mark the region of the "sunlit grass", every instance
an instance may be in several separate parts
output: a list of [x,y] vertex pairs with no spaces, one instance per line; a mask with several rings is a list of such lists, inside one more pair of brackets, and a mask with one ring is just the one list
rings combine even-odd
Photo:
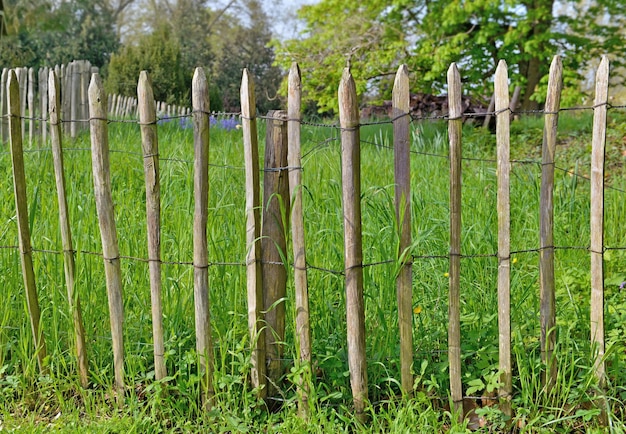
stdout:
[[[305,426],[296,418],[294,386],[284,383],[283,410],[271,415],[257,402],[248,382],[250,347],[247,328],[245,260],[245,195],[241,132],[212,129],[210,151],[209,262],[219,264],[209,267],[211,313],[216,359],[216,410],[204,414],[199,407],[193,311],[193,153],[192,131],[171,123],[159,127],[162,215],[163,307],[168,383],[153,382],[148,265],[137,258],[147,258],[143,172],[139,129],[136,125],[111,123],[110,127],[111,175],[123,276],[125,320],[125,365],[129,394],[124,410],[111,408],[112,356],[102,257],[92,254],[101,251],[93,191],[88,134],[66,143],[65,164],[77,269],[76,289],[81,299],[88,345],[91,389],[82,391],[77,382],[72,325],[64,282],[62,256],[40,250],[61,251],[51,153],[35,147],[25,157],[36,276],[51,370],[49,377],[38,377],[23,292],[18,250],[0,248],[0,285],[4,288],[0,310],[0,400],[6,427],[37,426],[60,420],[68,427],[107,426],[112,430],[169,429],[227,431],[269,429],[284,432],[333,432],[353,429],[347,359],[341,194],[341,148],[337,129],[303,126],[303,190],[313,348],[314,371],[312,424]],[[430,432],[457,427],[454,417],[444,412],[448,399],[447,346],[449,191],[446,130],[444,124],[414,123],[411,164],[412,199],[414,336],[416,384],[414,399],[399,401],[399,356],[394,262],[396,244],[392,136],[390,126],[368,126],[362,130],[362,195],[367,348],[372,430],[404,432],[417,425]],[[555,193],[555,245],[584,248],[556,252],[559,389],[540,399],[538,251],[539,241],[539,194],[541,167],[537,162],[542,127],[532,120],[514,126],[513,155],[526,161],[514,163],[511,180],[512,218],[512,320],[514,355],[514,406],[518,427],[540,430],[593,427],[596,419],[586,413],[596,391],[590,369],[589,322],[589,181],[557,169]],[[489,380],[498,369],[496,168],[494,135],[467,129],[463,166],[463,234],[461,284],[461,319],[464,389]],[[619,405],[625,400],[624,295],[617,288],[626,277],[626,253],[613,249],[606,254],[607,400],[619,429]],[[16,246],[17,240],[9,153],[0,151],[0,247]],[[619,190],[606,190],[606,246],[626,246],[624,194]],[[285,366],[288,373],[295,357],[292,284],[288,287]],[[589,173],[572,149],[578,142],[558,151],[557,166]],[[587,118],[566,122],[575,134],[588,134]],[[486,414],[495,428],[502,414]]]

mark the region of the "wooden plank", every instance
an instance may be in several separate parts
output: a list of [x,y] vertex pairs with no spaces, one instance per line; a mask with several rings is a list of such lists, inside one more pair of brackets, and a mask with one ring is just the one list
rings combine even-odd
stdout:
[[93,74],[89,90],[90,128],[94,190],[102,244],[110,320],[115,378],[116,397],[119,403],[123,403],[124,395],[123,318],[123,307],[120,257],[114,213],[114,205],[112,200],[109,156],[108,129],[106,113],[106,96],[101,78],[98,74]]
[[542,174],[540,192],[540,261],[539,265],[540,279],[540,312],[541,334],[541,351],[543,363],[547,366],[546,384],[550,389],[556,380],[556,361],[553,356],[556,340],[555,285],[554,262],[554,206],[553,202],[556,141],[557,137],[558,115],[562,86],[562,63],[560,57],[555,56],[550,67],[547,98],[545,106],[544,131],[542,150]]
[[41,314],[38,300],[33,263],[28,211],[23,152],[21,122],[21,105],[18,80],[15,71],[11,70],[8,77],[7,89],[8,95],[9,132],[15,202],[21,264],[32,335],[39,369],[42,374],[46,373],[45,359],[47,355],[45,341],[40,325]]
[[80,128],[79,122],[78,121],[81,117],[81,71],[80,64],[77,60],[71,63],[71,91],[70,122],[70,136],[72,139],[76,138]]
[[208,410],[211,406],[214,393],[212,380],[213,376],[214,363],[210,316],[207,233],[209,181],[209,87],[203,68],[196,68],[192,81],[192,102],[194,110],[194,274],[194,293],[196,337],[196,349],[199,357],[202,379],[202,396],[204,408]]
[[156,114],[152,87],[147,71],[141,71],[137,88],[139,103],[139,120],[141,132],[146,194],[146,212],[148,253],[150,282],[154,364],[155,364],[155,380],[161,380],[167,376],[164,354],[164,344],[162,310],[161,250],[160,236],[161,232],[160,212],[161,208],[160,201],[159,154]]
[[463,419],[463,398],[461,374],[460,294],[461,225],[461,167],[462,145],[462,106],[461,102],[462,94],[460,74],[455,63],[451,63],[447,73],[449,116],[448,126],[450,169],[450,238],[449,277],[448,348],[450,387],[451,399],[454,405],[454,410],[459,419]]
[[359,110],[355,83],[349,68],[345,68],[343,73],[338,92],[342,150],[342,193],[344,232],[344,245],[348,356],[351,384],[356,420],[366,422],[365,407],[368,401],[367,378],[367,363],[365,347],[365,329],[363,289],[363,263],[360,188],[360,143]]
[[248,322],[252,354],[251,359],[251,378],[253,387],[258,388],[259,397],[266,397],[265,332],[263,312],[263,301],[262,274],[260,244],[260,209],[259,162],[254,83],[247,69],[244,68],[240,93],[242,116],[242,124],[246,181],[246,211],[247,219],[246,226],[247,254],[246,258],[247,270],[247,286]]
[[26,119],[27,97],[28,68],[25,67],[21,68],[16,69],[19,85],[20,99],[20,108],[22,136],[22,142],[26,141],[25,140],[26,128]]
[[288,223],[290,206],[287,168],[287,136],[286,111],[270,111],[267,119],[265,156],[264,160],[263,203],[261,251],[265,321],[267,328],[265,335],[266,341],[266,363],[268,379],[268,396],[275,397],[279,391],[277,387],[283,374],[281,361],[283,352],[282,346],[285,341],[285,307],[287,272],[285,265],[286,255],[286,232]]
[[293,63],[290,69],[288,81],[288,140],[289,192],[292,203],[291,210],[291,226],[294,266],[296,336],[302,371],[302,381],[298,384],[299,408],[299,413],[301,417],[307,418],[310,410],[308,396],[310,391],[308,386],[312,380],[311,369],[311,341],[308,284],[302,196],[301,125],[302,90],[300,69],[297,64]]
[[59,116],[61,108],[59,86],[59,81],[53,69],[49,74],[47,86],[49,94],[49,111],[51,144],[59,209],[59,218],[64,260],[64,269],[69,306],[73,321],[75,341],[79,375],[82,387],[88,387],[88,361],[85,342],[85,333],[79,296],[74,289],[75,281],[75,262],[66,192],[65,185],[65,176],[63,160],[61,126]]
[[605,377],[605,368],[603,359],[605,350],[604,339],[604,272],[603,268],[604,230],[604,174],[606,135],[609,74],[609,59],[603,55],[596,76],[596,94],[594,104],[594,112],[591,161],[591,212],[590,217],[591,238],[590,242],[591,266],[591,342],[595,357],[594,364],[594,371],[600,385],[604,385]]
[[510,175],[511,168],[510,159],[510,126],[511,116],[507,65],[504,60],[500,60],[496,72],[494,82],[495,106],[496,113],[497,193],[498,239],[498,277],[497,281],[498,299],[499,355],[499,367],[502,385],[499,391],[500,405],[504,414],[511,415],[512,371],[511,363],[510,278]]
[[403,394],[411,395],[413,388],[413,376],[411,371],[413,362],[413,336],[412,332],[413,324],[412,295],[412,257],[410,248],[412,243],[411,232],[411,200],[410,177],[410,109],[409,104],[410,96],[408,67],[402,64],[398,70],[395,78],[392,95],[392,108],[394,148],[395,196],[396,217],[399,245],[396,284],[398,312],[400,348],[401,382]]

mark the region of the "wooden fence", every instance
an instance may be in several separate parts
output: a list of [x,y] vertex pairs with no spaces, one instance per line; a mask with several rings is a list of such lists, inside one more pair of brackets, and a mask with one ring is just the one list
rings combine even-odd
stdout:
[[[252,78],[244,69],[241,90],[241,114],[246,177],[247,297],[252,369],[251,382],[263,399],[273,394],[272,382],[282,375],[279,360],[285,332],[284,308],[265,312],[286,296],[286,276],[292,269],[295,286],[296,335],[299,358],[310,379],[312,360],[306,255],[301,185],[301,76],[295,63],[289,72],[288,111],[271,112],[267,130],[263,196],[269,202],[261,206],[257,119]],[[76,332],[76,349],[81,384],[88,385],[88,357],[85,351],[80,305],[73,288],[75,268],[63,168],[62,136],[75,136],[78,127],[88,119],[90,127],[93,175],[109,306],[117,398],[124,399],[122,278],[109,170],[108,120],[117,116],[132,116],[137,107],[144,159],[154,350],[155,376],[158,381],[166,377],[161,302],[160,190],[157,113],[188,114],[186,109],[168,109],[155,102],[149,78],[144,71],[139,78],[137,100],[105,95],[99,74],[94,71],[87,91],[86,64],[74,66],[50,69],[46,83],[40,80],[41,102],[46,101],[50,110],[42,109],[42,139],[51,141],[59,204],[67,289]],[[347,338],[350,378],[356,416],[363,421],[368,398],[368,387],[363,289],[363,249],[361,228],[360,133],[361,124],[356,87],[349,69],[345,69],[339,87],[339,115],[341,139]],[[209,119],[208,85],[202,68],[196,69],[192,84],[192,108],[194,131],[194,238],[193,253],[196,344],[202,381],[202,398],[206,409],[211,406],[214,367],[209,306],[207,226]],[[395,170],[395,204],[400,237],[396,260],[401,264],[396,283],[397,292],[402,391],[410,395],[413,389],[412,260],[409,249],[412,244],[411,223],[409,76],[406,66],[400,66],[394,82],[392,114]],[[510,118],[509,86],[506,62],[500,61],[495,76],[495,104],[497,152],[498,280],[499,367],[502,383],[498,395],[501,410],[510,415],[512,391],[510,296]],[[541,348],[548,389],[556,377],[554,358],[556,324],[553,225],[554,158],[562,81],[562,66],[559,56],[551,64],[545,112],[540,199],[540,249]],[[462,88],[458,67],[453,63],[448,70],[450,198],[448,354],[451,398],[458,413],[462,417],[462,380],[460,317],[461,230]],[[604,56],[598,69],[594,109],[591,182],[591,340],[595,353],[595,372],[601,385],[604,378],[603,273],[603,226],[604,159],[609,62]],[[25,70],[3,71],[2,79],[7,98],[7,116],[3,117],[2,133],[10,136],[21,260],[33,335],[40,369],[45,372],[45,350],[31,254],[22,145],[24,120]],[[287,249],[285,219],[270,217],[280,215],[279,196],[287,202],[294,266],[285,268],[278,251]],[[301,414],[307,414],[307,379],[298,384]],[[81,77],[63,94],[60,77]],[[88,105],[76,102],[79,93],[88,96]],[[28,136],[34,138],[32,121]],[[28,113],[36,106],[29,102]]]

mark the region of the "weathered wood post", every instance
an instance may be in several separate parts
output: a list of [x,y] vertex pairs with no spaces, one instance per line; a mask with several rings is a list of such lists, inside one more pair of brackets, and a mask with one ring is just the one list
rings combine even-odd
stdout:
[[155,368],[155,380],[161,380],[167,376],[164,355],[164,344],[162,310],[161,250],[160,237],[161,229],[160,208],[159,152],[155,109],[152,86],[146,71],[141,71],[137,88],[139,100],[139,120],[142,138],[142,143],[146,196],[147,234],[151,300],[152,325],[153,333],[153,349]]
[[40,326],[41,313],[37,293],[33,264],[28,212],[22,141],[21,118],[21,106],[18,80],[15,71],[11,70],[8,77],[7,89],[8,97],[9,129],[13,179],[21,265],[28,309],[30,317],[31,330],[39,369],[42,374],[48,371],[44,363],[47,354],[44,336]]
[[294,265],[295,305],[296,311],[296,337],[298,345],[302,372],[302,380],[298,387],[300,416],[305,418],[309,415],[308,388],[308,382],[312,381],[311,368],[311,346],[308,287],[302,195],[301,129],[301,104],[302,92],[300,71],[297,64],[293,63],[289,72],[288,89],[288,140],[289,192],[292,203],[291,209],[291,225]]
[[507,66],[505,60],[500,60],[496,71],[494,85],[496,115],[497,167],[497,205],[498,227],[498,315],[499,337],[499,369],[501,373],[500,404],[503,412],[510,416],[511,412],[512,375],[511,360],[510,283],[510,183],[510,124],[511,118]]
[[30,67],[28,70],[27,98],[27,107],[29,122],[28,121],[29,132],[28,134],[30,147],[32,146],[35,135],[35,119],[36,115],[35,94],[35,79],[34,68]]
[[9,134],[8,126],[9,122],[8,117],[8,92],[7,85],[9,73],[9,68],[3,68],[1,77],[0,102],[0,115],[1,139],[3,144],[8,142]]
[[[45,146],[47,142],[48,132],[48,124],[47,126],[49,109],[49,72],[50,70],[47,66],[39,70],[39,91],[41,111],[41,143]],[[55,94],[59,95],[58,88]],[[58,121],[58,111],[57,113],[57,123]]]
[[268,115],[264,164],[264,182],[261,251],[265,320],[267,327],[265,335],[266,341],[266,361],[268,380],[268,396],[274,396],[278,391],[277,387],[282,375],[282,346],[285,339],[285,306],[287,273],[285,261],[286,257],[286,233],[290,207],[287,165],[287,140],[286,113],[282,111],[270,111]]
[[556,361],[553,356],[555,345],[556,332],[554,328],[556,324],[555,303],[554,241],[554,206],[553,202],[556,141],[562,84],[562,64],[559,56],[555,56],[551,64],[545,108],[544,131],[542,149],[542,171],[540,193],[540,260],[539,265],[540,287],[540,304],[541,346],[542,362],[546,365],[547,369],[545,381],[548,388],[552,387],[556,379]]
[[124,381],[123,330],[123,306],[120,258],[111,188],[109,154],[108,131],[106,108],[106,96],[101,79],[98,74],[93,74],[89,90],[90,126],[92,161],[95,197],[103,250],[103,256],[109,309],[114,363],[116,397],[119,403],[123,403],[125,386]]
[[75,61],[71,63],[71,92],[70,123],[70,138],[75,139],[79,131],[80,126],[77,121],[81,116],[81,71],[79,62]]
[[59,113],[61,109],[59,86],[59,82],[54,70],[50,70],[47,87],[49,94],[49,106],[50,132],[59,211],[60,229],[63,249],[65,278],[69,305],[73,321],[77,357],[80,382],[83,387],[88,387],[88,360],[86,352],[85,335],[79,296],[74,290],[75,278],[75,262],[70,223],[66,195],[61,134],[61,125],[59,119]]
[[251,359],[252,366],[251,377],[253,387],[258,388],[259,397],[265,398],[267,392],[266,388],[265,343],[265,332],[263,312],[263,299],[261,258],[260,245],[260,211],[261,205],[260,201],[259,170],[258,164],[259,160],[254,85],[247,69],[243,69],[240,97],[241,101],[243,138],[246,181],[246,207],[247,221],[246,226],[247,254],[246,258],[247,278],[248,322],[252,354]]
[[363,258],[362,245],[360,167],[360,123],[356,85],[348,67],[343,73],[338,92],[342,150],[342,166],[344,242],[347,328],[348,357],[350,376],[356,419],[363,423],[367,420],[365,409],[368,399],[367,378],[367,363],[365,347],[365,327],[363,289]]
[[395,78],[392,96],[392,110],[394,146],[395,198],[396,216],[398,239],[398,256],[396,284],[400,346],[401,384],[403,393],[410,396],[413,389],[413,376],[411,372],[413,361],[413,337],[412,284],[411,225],[410,155],[410,115],[409,101],[410,97],[408,69],[406,65],[400,65]]
[[209,163],[209,130],[210,126],[209,117],[210,107],[208,83],[203,68],[196,68],[192,82],[192,102],[194,109],[194,290],[196,337],[196,349],[199,355],[203,390],[202,394],[204,407],[209,409],[214,393],[212,380],[214,366],[209,304],[208,260],[207,239],[208,205],[209,181],[208,171]]
[[17,68],[16,71],[19,84],[20,100],[21,131],[22,135],[22,141],[25,142],[26,126],[26,118],[28,79],[28,68],[23,67],[21,68]]
[[591,342],[594,353],[594,370],[600,386],[603,386],[605,379],[604,352],[605,354],[604,335],[604,271],[603,266],[604,244],[604,175],[608,96],[609,74],[609,59],[603,55],[596,76],[596,94],[594,104],[594,110],[591,171],[591,209],[590,220],[591,238],[590,242],[591,270]]
[[460,305],[460,269],[461,247],[461,174],[462,140],[462,94],[460,74],[455,63],[451,63],[447,73],[449,110],[448,128],[449,142],[450,176],[450,238],[449,271],[448,352],[449,362],[450,393],[454,408],[459,420],[463,419],[461,364]]

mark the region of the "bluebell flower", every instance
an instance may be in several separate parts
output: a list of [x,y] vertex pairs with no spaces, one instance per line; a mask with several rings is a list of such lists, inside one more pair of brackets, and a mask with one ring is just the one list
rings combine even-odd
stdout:
[[218,122],[217,117],[216,119],[215,115],[210,115],[209,122],[210,120],[210,126],[216,126]]
[[624,289],[626,286],[626,281],[624,281],[624,283],[623,281],[619,287],[620,289]]
[[160,118],[157,122],[158,125],[162,125],[170,121],[171,120],[169,116],[165,115],[164,116]]
[[235,129],[237,129],[238,123],[237,119],[234,117],[229,117],[231,118],[226,118],[221,120],[220,123],[220,127],[225,130],[227,131],[231,131]]
[[183,129],[187,129],[192,128],[193,124],[191,118],[187,117],[181,117],[179,120],[180,127]]

